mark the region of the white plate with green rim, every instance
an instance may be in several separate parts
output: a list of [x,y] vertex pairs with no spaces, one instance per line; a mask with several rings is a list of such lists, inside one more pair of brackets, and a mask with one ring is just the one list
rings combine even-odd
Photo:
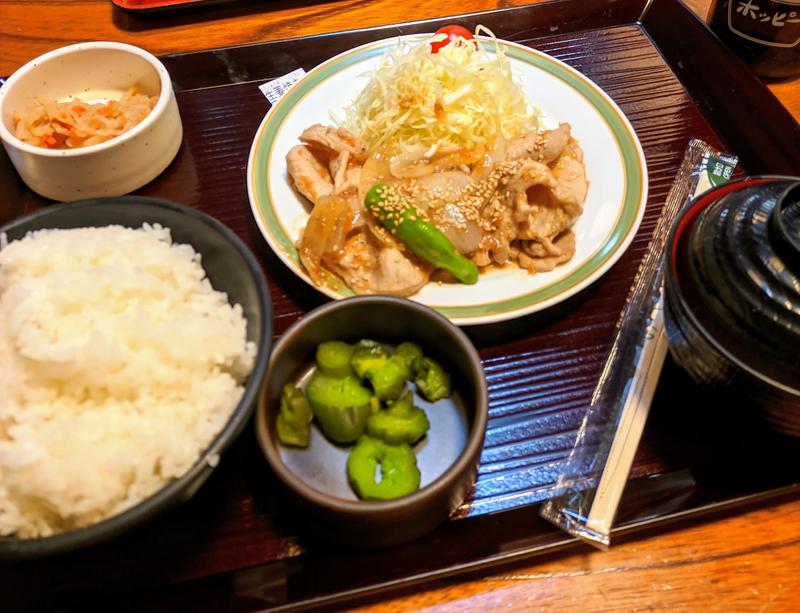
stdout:
[[[573,227],[576,237],[576,253],[572,259],[551,272],[532,274],[512,266],[483,272],[475,285],[430,283],[410,298],[436,309],[459,325],[476,325],[503,321],[545,309],[579,292],[603,275],[622,255],[631,242],[641,222],[647,197],[647,174],[644,155],[636,134],[619,108],[597,85],[569,66],[545,54],[512,42],[498,41],[511,63],[514,77],[521,84],[529,101],[542,112],[545,127],[555,127],[560,122],[568,122],[583,151],[589,187],[583,213]],[[314,286],[300,263],[295,244],[307,220],[310,204],[290,186],[284,157],[306,127],[316,123],[332,125],[332,114],[342,116],[342,110],[352,104],[387,50],[397,45],[397,37],[364,45],[343,53],[319,65],[300,80],[270,109],[257,131],[250,152],[247,173],[248,193],[252,210],[260,230],[274,252],[297,275]],[[348,288],[314,287],[334,299],[352,295]],[[494,53],[494,41],[484,39],[485,49]],[[426,38],[422,34],[408,39]]]

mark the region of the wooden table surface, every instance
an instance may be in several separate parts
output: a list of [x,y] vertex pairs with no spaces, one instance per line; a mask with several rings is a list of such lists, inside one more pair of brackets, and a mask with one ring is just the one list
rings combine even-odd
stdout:
[[[604,553],[585,547],[572,553],[505,570],[502,574],[449,580],[398,597],[361,607],[361,611],[391,611],[427,608],[444,611],[493,610],[666,610],[760,611],[797,610],[800,604],[800,500],[715,520],[616,545]],[[136,44],[158,54],[273,40],[526,4],[518,0],[462,0],[458,4],[442,0],[340,0],[336,2],[271,1],[267,2],[224,2],[197,11],[177,13],[159,18],[138,16],[117,9],[110,0],[1,0],[0,11],[0,75],[7,75],[35,56],[62,45],[88,40],[114,40]],[[800,120],[800,79],[769,86],[796,119]],[[693,0],[686,3],[702,18],[707,14],[710,0]]]

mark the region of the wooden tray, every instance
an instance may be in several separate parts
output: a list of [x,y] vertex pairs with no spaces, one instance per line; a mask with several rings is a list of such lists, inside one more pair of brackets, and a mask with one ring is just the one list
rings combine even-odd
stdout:
[[[193,500],[112,543],[51,559],[0,564],[0,587],[13,608],[155,607],[167,610],[253,610],[273,607],[300,608],[344,602],[432,579],[507,563],[576,545],[576,541],[538,518],[538,503],[548,498],[594,388],[631,281],[690,137],[698,137],[740,156],[741,168],[748,173],[800,174],[800,127],[764,86],[677,0],[577,0],[542,4],[461,17],[167,57],[165,63],[172,74],[185,127],[185,139],[177,159],[162,176],[139,193],[171,199],[209,212],[238,232],[255,251],[269,277],[274,304],[276,335],[323,299],[280,264],[261,236],[249,211],[244,172],[252,137],[269,105],[256,85],[300,67],[307,69],[337,53],[374,39],[435,29],[445,23],[486,24],[500,37],[532,46],[567,62],[597,82],[623,109],[640,137],[649,165],[650,196],[643,224],[630,249],[608,274],[579,295],[549,311],[504,324],[468,329],[482,356],[490,389],[490,419],[478,480],[470,498],[442,528],[415,543],[387,550],[364,552],[335,548],[312,539],[289,507],[248,430],[225,456],[218,470]],[[624,499],[613,539],[682,519],[800,495],[799,443],[763,431],[735,401],[701,395],[668,360]],[[43,204],[33,193],[21,188],[19,196],[0,203],[0,223]]]

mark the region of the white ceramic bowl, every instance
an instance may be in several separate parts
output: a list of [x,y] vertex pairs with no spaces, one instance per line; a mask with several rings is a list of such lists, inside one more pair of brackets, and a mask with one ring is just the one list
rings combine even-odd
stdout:
[[[24,182],[34,191],[45,197],[63,201],[94,197],[123,195],[139,188],[158,176],[171,162],[179,149],[183,133],[179,113],[169,75],[162,63],[150,53],[131,45],[112,42],[91,42],[76,44],[53,50],[27,63],[13,74],[0,90],[0,138],[11,160]],[[12,135],[14,112],[22,112],[34,98],[60,101],[74,97],[90,102],[101,102],[118,98],[134,84],[138,84],[141,93],[159,97],[154,108],[143,121],[127,132],[103,143],[75,149],[50,149],[29,145]]]

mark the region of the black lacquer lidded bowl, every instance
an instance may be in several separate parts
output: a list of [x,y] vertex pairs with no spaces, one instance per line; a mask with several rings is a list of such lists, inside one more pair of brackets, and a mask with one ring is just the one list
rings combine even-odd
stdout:
[[757,410],[775,428],[787,434],[800,436],[800,179],[789,177],[753,177],[720,186],[699,196],[680,217],[673,228],[666,264],[665,287],[665,322],[673,358],[696,381],[736,395],[738,403]]

